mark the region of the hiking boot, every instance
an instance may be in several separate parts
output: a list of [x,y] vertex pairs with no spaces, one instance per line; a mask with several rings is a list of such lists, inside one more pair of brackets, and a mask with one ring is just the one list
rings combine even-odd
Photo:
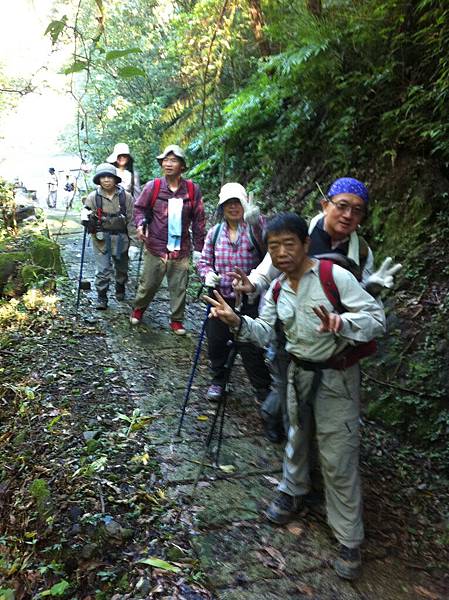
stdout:
[[222,398],[223,392],[223,387],[217,384],[211,384],[208,389],[206,397],[212,402],[217,402]]
[[292,496],[283,492],[278,492],[278,494],[266,510],[266,517],[272,522],[279,525],[283,525],[288,523],[293,520],[296,516],[304,507],[302,496]]
[[313,489],[309,492],[303,496],[303,501],[306,506],[312,508],[323,505],[325,498],[323,490],[315,490]]
[[265,401],[267,397],[270,392],[270,388],[255,388],[255,394],[258,401],[261,404]]
[[353,580],[359,577],[361,572],[361,556],[359,547],[353,548],[349,548],[343,545],[340,545],[339,554],[338,558],[334,561],[334,568],[338,576],[347,580]]
[[134,309],[133,309],[131,314],[130,317],[130,322],[132,325],[136,325],[141,323],[143,318],[144,309],[140,308],[136,308]]
[[286,439],[282,423],[271,415],[264,411],[260,411],[260,414],[266,438],[273,443],[280,443]]
[[170,324],[170,328],[175,334],[180,335],[184,335],[186,334],[186,330],[185,330],[182,322],[178,321],[172,321]]
[[115,292],[116,300],[119,301],[123,301],[125,298],[125,285],[123,284],[116,284],[116,294]]
[[106,310],[108,305],[108,301],[106,293],[102,294],[98,294],[97,302],[95,308],[98,310]]

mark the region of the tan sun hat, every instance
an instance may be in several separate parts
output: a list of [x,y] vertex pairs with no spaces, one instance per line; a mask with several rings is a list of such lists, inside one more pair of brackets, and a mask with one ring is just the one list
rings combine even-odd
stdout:
[[179,158],[186,164],[186,160],[185,153],[180,146],[174,144],[168,146],[164,149],[163,153],[156,157],[159,164],[161,164],[163,159],[169,154],[171,153],[175,155],[175,156]]
[[119,155],[126,155],[131,156],[128,144],[124,143],[119,143],[115,144],[114,149],[112,153],[106,160],[108,163],[114,163],[116,162]]
[[218,207],[224,203],[229,200],[234,199],[239,199],[242,205],[248,202],[248,198],[247,193],[245,189],[241,184],[234,182],[224,184],[221,189],[219,194],[219,198]]

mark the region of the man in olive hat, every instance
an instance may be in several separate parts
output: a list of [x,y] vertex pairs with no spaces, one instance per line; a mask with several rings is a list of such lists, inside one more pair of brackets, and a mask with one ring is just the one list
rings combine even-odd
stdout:
[[177,335],[186,334],[183,322],[186,300],[190,251],[193,244],[193,260],[195,264],[200,258],[205,236],[205,217],[203,201],[199,186],[191,181],[184,179],[182,175],[186,168],[185,152],[177,145],[168,145],[157,159],[162,168],[164,177],[148,181],[135,204],[135,222],[139,238],[144,242],[144,258],[143,267],[130,321],[134,325],[141,323],[144,312],[158,290],[164,277],[167,277],[170,300],[170,328]]

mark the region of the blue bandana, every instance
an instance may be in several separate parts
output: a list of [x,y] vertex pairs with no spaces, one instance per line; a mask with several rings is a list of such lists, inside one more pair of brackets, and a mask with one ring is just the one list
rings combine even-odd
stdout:
[[347,177],[337,179],[337,180],[332,183],[327,193],[328,197],[332,197],[338,194],[345,193],[350,193],[359,196],[364,202],[369,203],[369,196],[368,191],[366,187],[363,183],[356,179]]

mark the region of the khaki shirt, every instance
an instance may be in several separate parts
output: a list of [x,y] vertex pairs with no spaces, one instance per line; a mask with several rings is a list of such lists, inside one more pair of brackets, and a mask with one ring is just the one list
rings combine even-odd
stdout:
[[384,334],[386,327],[385,315],[383,309],[370,294],[365,291],[353,275],[338,265],[333,265],[333,276],[340,295],[341,302],[348,311],[340,314],[343,322],[342,328],[338,334],[318,332],[321,321],[312,310],[314,306],[324,305],[330,313],[336,311],[324,292],[319,278],[318,261],[314,261],[314,266],[303,275],[296,292],[288,285],[285,275],[281,275],[281,287],[277,303],[273,299],[272,292],[274,285],[273,281],[265,297],[265,303],[259,317],[255,320],[245,316],[238,337],[238,341],[252,341],[263,347],[270,342],[274,325],[278,318],[282,321],[286,339],[286,350],[301,359],[316,362],[323,362],[337,354],[347,346],[359,342],[366,342]]
[[[98,186],[96,191],[91,192],[87,197],[84,203],[85,206],[93,211],[97,211],[96,198],[96,193],[100,194],[102,198],[102,209],[104,215],[120,213],[119,188],[116,189],[112,198],[105,196],[101,186]],[[139,241],[137,237],[137,233],[133,218],[134,204],[132,197],[129,193],[125,191],[126,218],[127,232],[128,239],[123,246],[123,251],[128,250],[130,239],[134,245],[139,245]],[[97,248],[104,252],[106,244],[104,240],[98,240],[92,233],[92,239]],[[112,235],[111,240],[114,244],[114,238],[119,237],[116,235]]]

